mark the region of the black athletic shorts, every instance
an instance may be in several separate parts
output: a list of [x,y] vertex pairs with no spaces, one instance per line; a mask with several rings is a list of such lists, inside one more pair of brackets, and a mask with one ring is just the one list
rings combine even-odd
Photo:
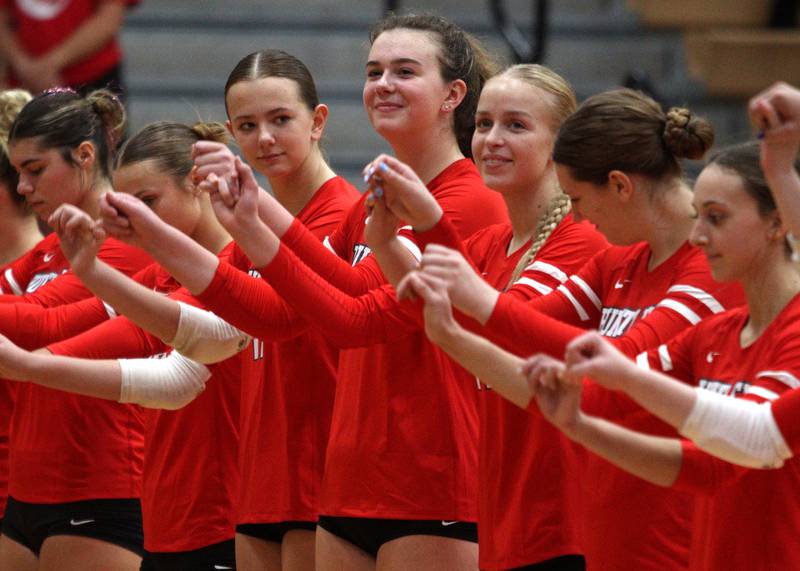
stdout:
[[275,543],[282,543],[283,538],[289,531],[300,530],[315,531],[317,526],[317,522],[291,521],[285,522],[238,524],[236,527],[236,533]]
[[515,568],[509,571],[583,571],[586,569],[585,560],[582,555],[565,555],[533,564]]
[[140,567],[140,571],[201,571],[232,570],[236,569],[234,540],[232,539],[190,551],[167,553],[146,553]]
[[9,496],[3,523],[2,533],[30,550],[38,556],[42,545],[49,536],[66,535],[89,537],[122,547],[140,555],[144,555],[141,509],[139,499],[102,499],[54,504],[37,504],[18,501]]
[[434,520],[406,520],[363,518],[328,516],[320,516],[318,525],[330,533],[347,541],[376,558],[381,546],[387,542],[407,536],[420,535],[439,536],[463,540],[477,543],[477,524],[469,522]]

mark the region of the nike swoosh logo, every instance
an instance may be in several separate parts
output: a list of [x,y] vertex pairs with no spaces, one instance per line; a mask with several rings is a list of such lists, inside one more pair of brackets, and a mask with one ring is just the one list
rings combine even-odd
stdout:
[[446,521],[442,520],[441,522],[442,526],[450,526],[460,522],[456,521]]
[[44,255],[43,260],[46,263],[50,261],[54,258],[54,254],[50,253]]
[[95,521],[94,519],[90,519],[80,520],[71,519],[70,521],[70,525],[75,526],[79,526],[87,524]]
[[214,565],[214,569],[217,570],[229,570],[233,569],[233,567],[217,565]]

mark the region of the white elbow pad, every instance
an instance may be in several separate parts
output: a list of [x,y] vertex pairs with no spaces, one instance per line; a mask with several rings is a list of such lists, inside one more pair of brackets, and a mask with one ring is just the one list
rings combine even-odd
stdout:
[[200,309],[178,301],[180,308],[179,324],[174,339],[167,343],[185,356],[198,362],[207,364],[222,361],[242,351],[251,340],[250,336],[232,326],[211,312]]
[[774,420],[770,403],[759,404],[752,401],[734,398],[698,388],[695,393],[697,397],[693,408],[680,430],[681,434],[692,440],[702,449],[729,462],[752,468],[779,468],[792,454]]
[[210,378],[211,372],[204,365],[188,359],[175,350],[165,358],[131,359],[118,359],[121,370],[121,385],[119,402],[137,404],[149,408],[172,410],[178,409],[186,405],[204,390],[206,381]]

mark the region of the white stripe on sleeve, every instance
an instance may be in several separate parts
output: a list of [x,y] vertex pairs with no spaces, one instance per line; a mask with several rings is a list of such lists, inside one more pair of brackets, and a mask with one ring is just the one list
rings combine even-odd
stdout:
[[671,299],[664,299],[657,305],[669,308],[677,312],[693,325],[695,325],[702,320],[696,313],[684,304]]
[[567,274],[554,265],[540,261],[536,261],[527,267],[524,271],[537,271],[549,275],[563,284],[568,278]]
[[323,240],[322,244],[329,250],[333,253],[337,255],[338,255],[335,251],[329,239],[329,236],[326,236]]
[[4,276],[8,282],[14,294],[19,296],[24,295],[24,292],[15,279],[11,268],[8,268],[5,272]]
[[414,257],[418,263],[419,261],[420,263],[422,254],[421,251],[416,243],[407,237],[398,235],[397,238]]
[[643,352],[637,355],[635,362],[641,368],[646,370],[650,370],[649,360],[647,352]]
[[540,283],[530,278],[522,277],[516,281],[514,285],[525,285],[530,287],[534,289],[543,295],[547,295],[553,291],[550,287]]
[[556,289],[560,292],[564,294],[573,305],[579,317],[583,321],[589,321],[589,316],[583,307],[567,288],[562,285]]
[[744,392],[744,394],[748,394],[758,396],[767,400],[772,401],[776,400],[779,396],[778,394],[763,387],[759,386],[749,386]]
[[572,275],[569,279],[578,285],[580,288],[590,300],[594,304],[599,312],[602,308],[602,303],[599,297],[583,279],[576,275]]
[[667,372],[673,370],[673,364],[670,356],[668,350],[667,345],[663,344],[658,347],[658,353],[662,370],[662,371]]
[[800,380],[790,373],[785,371],[761,371],[756,376],[756,378],[764,378],[764,377],[776,380],[786,385],[791,389],[795,389],[800,387]]
[[109,318],[112,319],[116,318],[118,314],[117,313],[112,306],[105,302],[103,302],[103,305]]
[[667,294],[672,293],[684,293],[696,299],[702,303],[711,311],[716,314],[725,311],[725,309],[713,296],[697,287],[686,285],[682,285],[678,284],[671,287],[667,290]]

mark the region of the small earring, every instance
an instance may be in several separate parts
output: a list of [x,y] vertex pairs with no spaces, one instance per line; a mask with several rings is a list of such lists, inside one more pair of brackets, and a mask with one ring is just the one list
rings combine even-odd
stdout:
[[446,112],[450,111],[450,106],[449,104],[445,104],[442,106],[442,110]]

